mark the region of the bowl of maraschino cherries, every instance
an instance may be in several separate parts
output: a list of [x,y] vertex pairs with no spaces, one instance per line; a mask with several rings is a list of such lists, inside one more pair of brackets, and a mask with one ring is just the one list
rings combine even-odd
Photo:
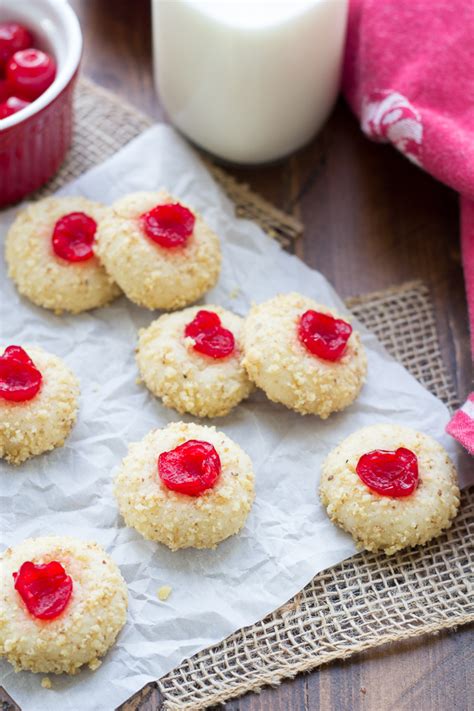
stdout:
[[72,136],[72,96],[82,51],[82,37],[78,19],[66,0],[2,0],[0,4],[0,207],[16,202],[42,185],[58,170],[70,145]]
[[33,34],[24,25],[13,22],[0,22],[0,120],[5,118],[25,108],[45,92],[53,82],[56,74],[56,64],[54,58],[48,53],[34,46]]

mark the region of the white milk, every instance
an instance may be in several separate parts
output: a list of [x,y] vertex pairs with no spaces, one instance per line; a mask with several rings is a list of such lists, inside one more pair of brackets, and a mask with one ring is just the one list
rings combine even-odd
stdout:
[[306,143],[325,121],[338,93],[347,11],[347,0],[153,0],[153,18],[155,77],[163,106],[174,124],[193,141],[219,157],[237,163],[255,164],[278,159]]

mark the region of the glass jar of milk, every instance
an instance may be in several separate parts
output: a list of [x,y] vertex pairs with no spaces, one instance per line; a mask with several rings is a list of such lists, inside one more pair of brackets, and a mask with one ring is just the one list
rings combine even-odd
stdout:
[[235,163],[256,164],[275,160],[292,152],[306,143],[326,120],[338,93],[347,15],[347,0],[153,0],[153,29],[155,76],[162,105],[176,127],[197,144],[218,157]]

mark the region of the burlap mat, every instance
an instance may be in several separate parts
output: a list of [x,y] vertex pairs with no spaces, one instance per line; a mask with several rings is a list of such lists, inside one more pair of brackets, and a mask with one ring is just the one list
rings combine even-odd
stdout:
[[[316,667],[331,660],[344,658],[368,648],[474,621],[474,596],[472,572],[474,568],[474,490],[463,492],[460,513],[449,532],[426,546],[391,556],[363,553],[317,575],[295,598],[257,624],[237,632],[221,643],[196,655],[156,683],[166,711],[195,711]],[[456,404],[455,393],[443,367],[428,289],[418,281],[402,287],[349,300],[348,305],[356,316],[377,335],[391,353],[434,393],[450,406]]]
[[[461,510],[452,528],[446,535],[424,547],[389,557],[363,553],[319,574],[294,599],[259,623],[237,632],[221,643],[194,656],[156,683],[166,711],[198,710],[320,665],[384,643],[460,625],[474,620],[472,581],[474,526],[474,492],[463,493]],[[421,283],[415,282],[399,288],[349,300],[348,304],[354,313],[421,382],[450,406],[455,405],[455,392],[443,366],[429,294]],[[83,80],[78,87],[76,106],[77,123],[73,147],[61,171],[40,194],[51,192],[108,157],[150,125],[152,121],[107,92]],[[277,210],[215,166],[209,168],[237,206],[238,214],[257,221],[265,231],[286,244],[302,232],[299,221]],[[139,700],[126,705],[130,708],[139,708]]]

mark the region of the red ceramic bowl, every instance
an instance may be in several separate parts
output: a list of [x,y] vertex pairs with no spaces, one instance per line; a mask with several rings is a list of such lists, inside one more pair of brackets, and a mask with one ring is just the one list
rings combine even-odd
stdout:
[[71,143],[72,133],[72,108],[73,88],[77,75],[82,49],[82,38],[79,23],[72,9],[65,0],[2,0],[0,7],[0,22],[13,21],[25,25],[34,35],[35,44],[52,54],[57,64],[57,75],[50,87],[28,107],[0,121],[0,207],[16,202],[45,183],[59,168]]

